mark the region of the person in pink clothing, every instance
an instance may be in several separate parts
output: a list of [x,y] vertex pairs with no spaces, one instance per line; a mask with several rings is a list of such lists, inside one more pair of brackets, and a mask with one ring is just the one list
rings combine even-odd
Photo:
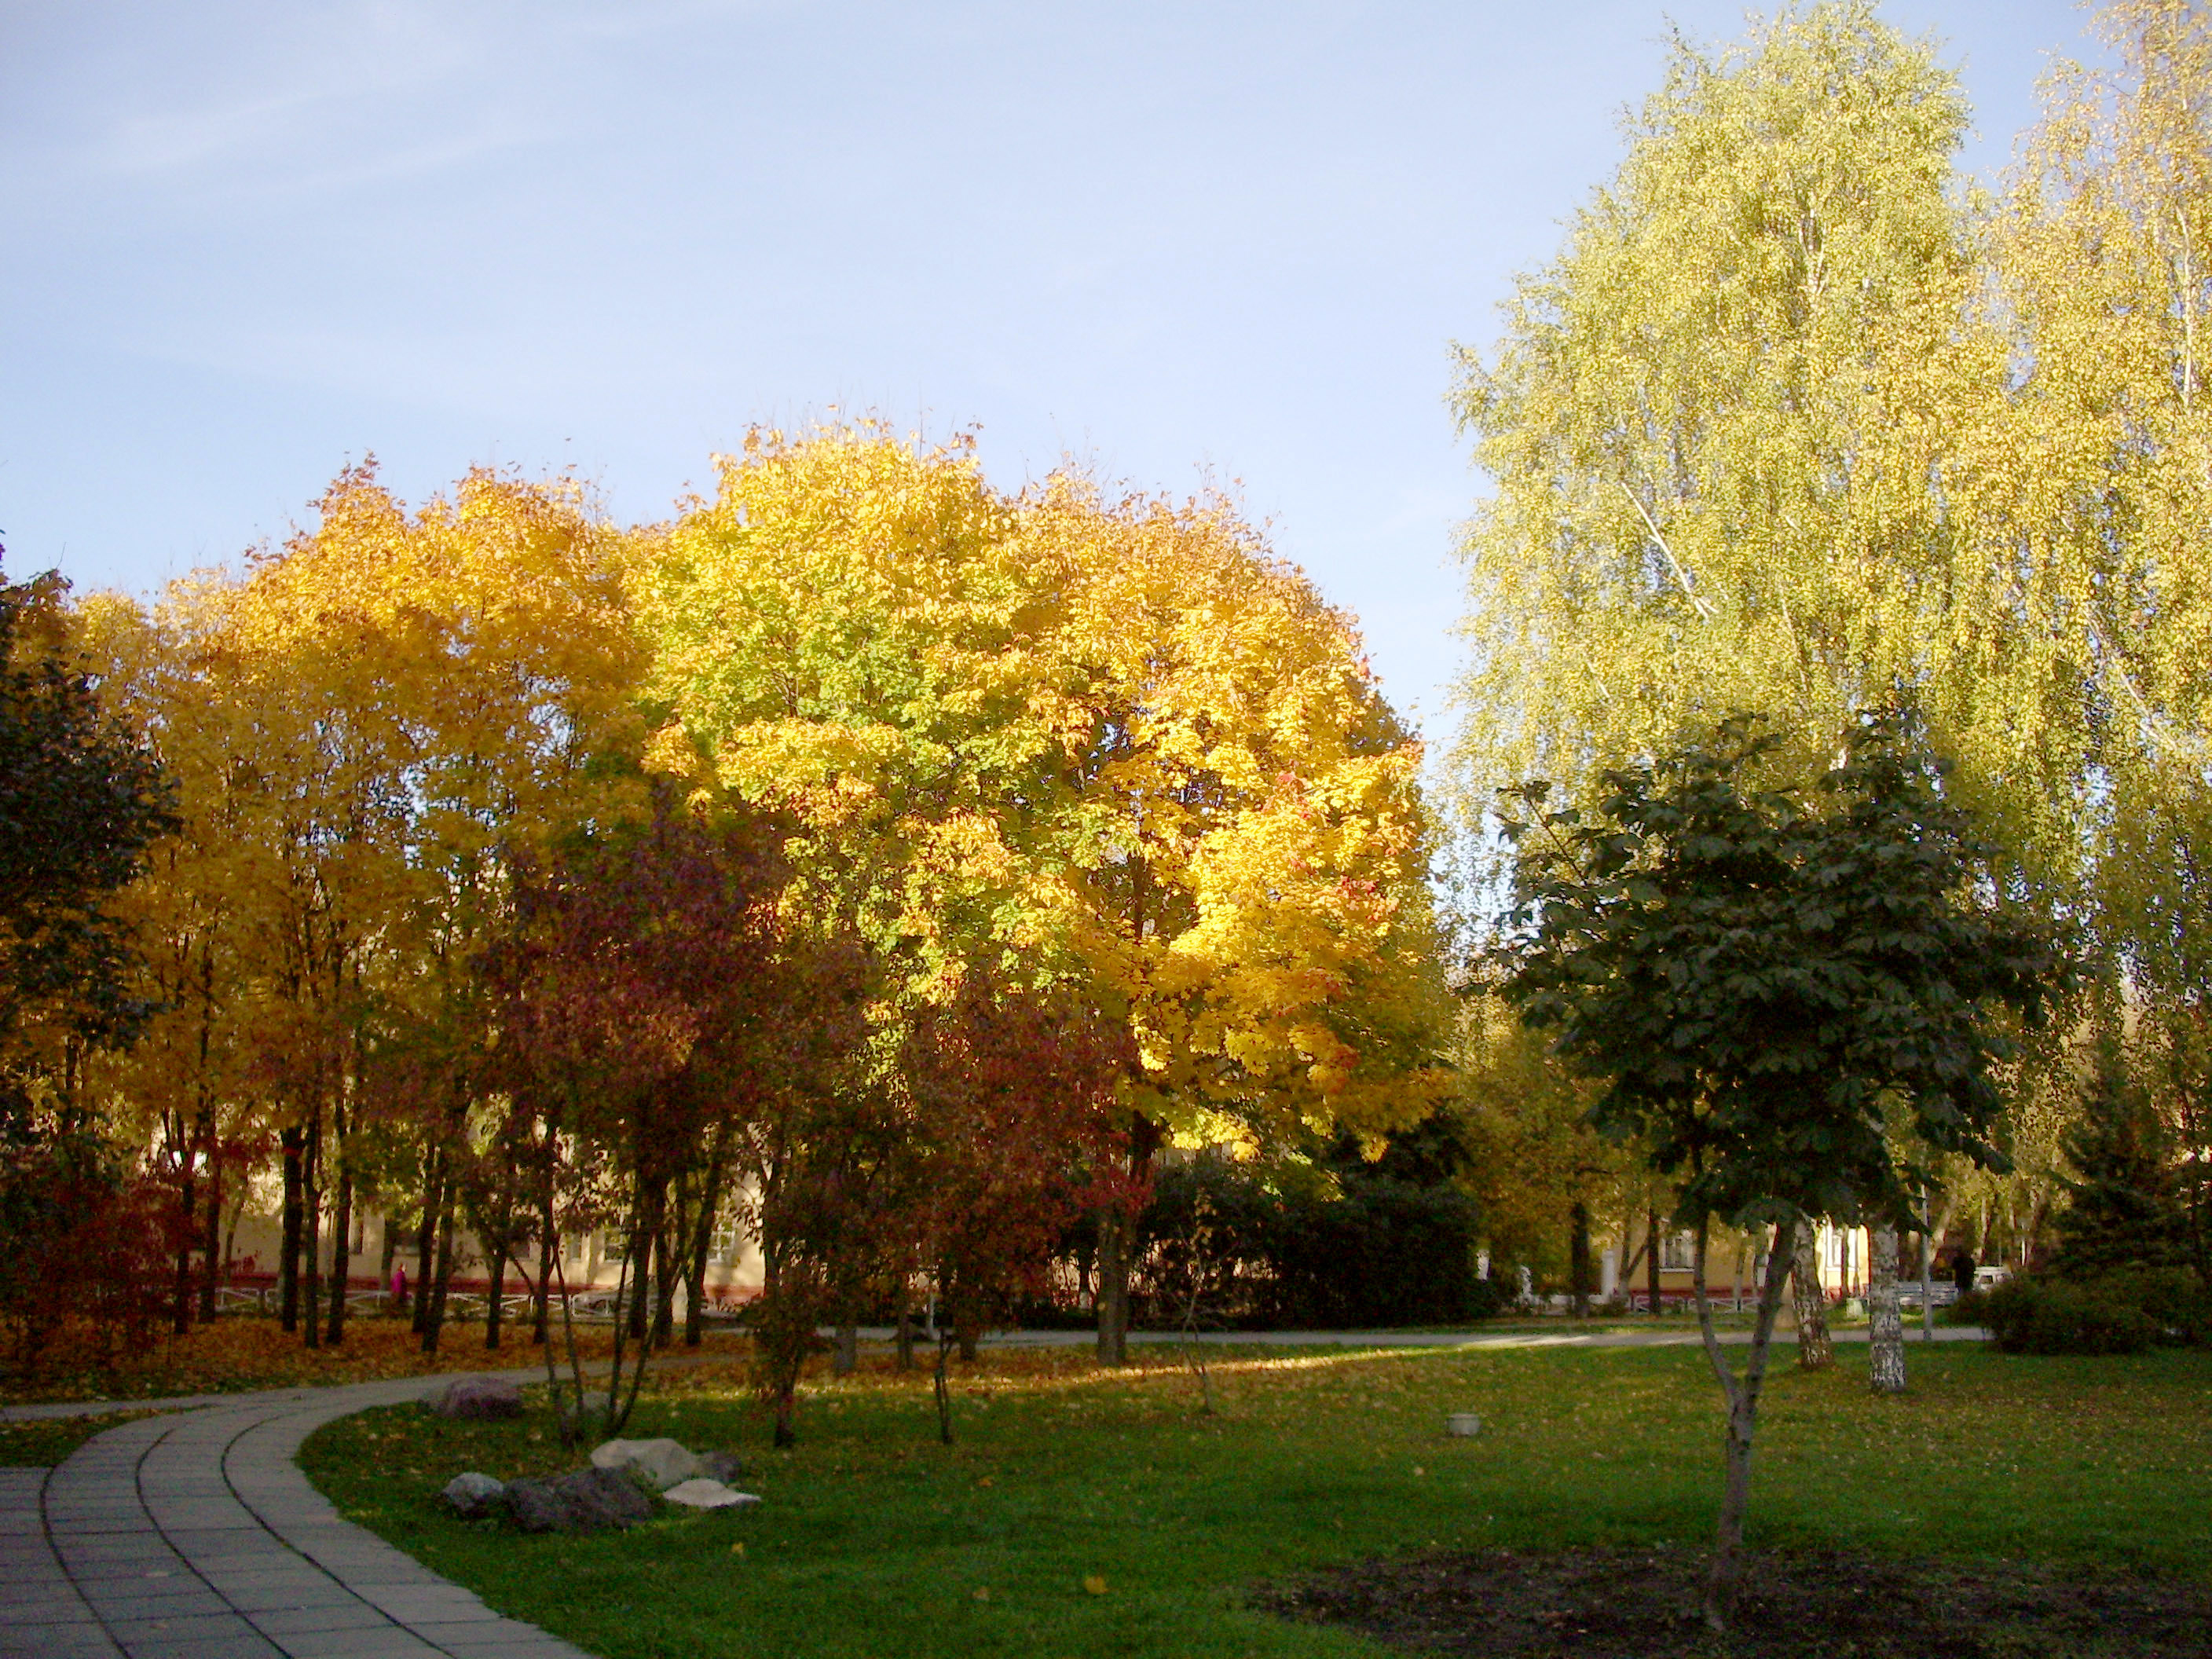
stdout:
[[390,1283],[390,1292],[392,1302],[396,1308],[404,1310],[406,1306],[408,1283],[404,1264],[394,1263]]

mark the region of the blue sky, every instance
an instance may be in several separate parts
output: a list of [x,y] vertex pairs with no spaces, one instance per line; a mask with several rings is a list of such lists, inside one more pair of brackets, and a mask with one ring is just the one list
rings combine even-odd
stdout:
[[[0,522],[11,574],[57,565],[81,586],[142,590],[286,532],[340,465],[372,450],[397,490],[416,501],[478,461],[580,471],[623,520],[656,519],[756,422],[794,425],[836,406],[940,435],[974,424],[992,477],[1011,487],[1074,454],[1109,477],[1173,494],[1230,483],[1333,599],[1358,613],[1389,694],[1435,724],[1455,658],[1453,526],[1479,489],[1446,408],[1452,339],[1487,345],[1513,274],[1548,258],[1571,213],[1620,159],[1619,112],[1656,84],[1668,19],[1707,41],[1741,33],[1741,8],[1700,0],[1431,4],[624,3],[98,4],[96,0],[4,0],[0,29]],[[2051,53],[2089,54],[2081,12],[2056,0],[1897,0],[1883,14],[1960,64],[1978,116],[1971,169],[2002,167]]]

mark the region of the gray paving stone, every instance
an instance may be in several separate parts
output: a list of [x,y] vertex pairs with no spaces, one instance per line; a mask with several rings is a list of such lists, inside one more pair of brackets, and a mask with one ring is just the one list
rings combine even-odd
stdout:
[[58,1546],[69,1559],[88,1561],[143,1559],[172,1561],[176,1556],[160,1534],[150,1528],[140,1532],[73,1536],[64,1535],[57,1540]]
[[455,1585],[396,1590],[372,1588],[362,1592],[364,1601],[401,1622],[412,1626],[430,1621],[443,1623],[490,1623],[500,1617],[470,1592]]
[[293,1659],[448,1659],[439,1649],[398,1626],[388,1626],[380,1631],[340,1631],[306,1633],[286,1638],[285,1646]]
[[258,1616],[264,1613],[293,1612],[326,1607],[361,1606],[360,1597],[327,1579],[319,1586],[219,1589],[230,1605],[246,1616]]
[[320,1607],[292,1608],[258,1613],[250,1615],[252,1624],[283,1644],[292,1636],[330,1631],[392,1628],[393,1620],[358,1599],[349,1598],[345,1602]]
[[119,1659],[121,1651],[98,1624],[88,1621],[79,1625],[43,1628],[34,1631],[0,1630],[0,1655],[8,1659]]
[[0,1622],[0,1628],[16,1626],[77,1623],[90,1620],[94,1617],[87,1605],[65,1580],[55,1586],[46,1587],[38,1600],[25,1605],[8,1607]]
[[579,1656],[582,1651],[536,1627],[503,1620],[497,1626],[449,1626],[429,1625],[416,1626],[416,1632],[436,1646],[454,1656],[468,1656],[470,1659],[554,1659],[555,1656]]
[[113,1638],[128,1649],[146,1639],[191,1640],[198,1638],[258,1634],[234,1613],[225,1611],[216,1613],[138,1618],[102,1618]]
[[96,1587],[85,1592],[84,1598],[102,1620],[112,1623],[117,1620],[167,1616],[192,1613],[216,1613],[228,1610],[230,1603],[208,1586],[196,1582],[159,1594],[150,1587],[144,1589],[131,1588],[113,1593],[100,1594]]
[[179,1638],[160,1636],[143,1638],[131,1642],[124,1650],[129,1659],[286,1659],[283,1651],[246,1627],[234,1634]]

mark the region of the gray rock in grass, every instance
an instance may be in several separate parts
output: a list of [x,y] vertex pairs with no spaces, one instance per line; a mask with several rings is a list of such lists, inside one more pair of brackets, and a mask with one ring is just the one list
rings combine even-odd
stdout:
[[442,1498],[463,1519],[477,1519],[506,1508],[507,1484],[486,1474],[471,1471],[457,1475],[443,1488]]
[[686,1507],[706,1510],[755,1505],[762,1501],[757,1495],[738,1492],[719,1480],[703,1478],[695,1478],[677,1484],[661,1495],[665,1501]]
[[549,1480],[519,1480],[507,1485],[507,1505],[520,1529],[530,1533],[596,1531],[624,1527],[651,1518],[653,1503],[627,1474],[594,1467]]
[[748,1473],[747,1467],[736,1454],[725,1450],[711,1449],[697,1454],[698,1474],[702,1477],[728,1485],[744,1478]]
[[447,1418],[473,1420],[489,1420],[520,1417],[524,1409],[520,1387],[511,1379],[498,1377],[465,1377],[453,1382],[435,1394],[428,1402],[434,1412]]
[[648,1484],[653,1490],[663,1492],[681,1482],[701,1475],[700,1459],[672,1437],[638,1440],[614,1439],[598,1446],[591,1454],[591,1463],[597,1468],[629,1474]]

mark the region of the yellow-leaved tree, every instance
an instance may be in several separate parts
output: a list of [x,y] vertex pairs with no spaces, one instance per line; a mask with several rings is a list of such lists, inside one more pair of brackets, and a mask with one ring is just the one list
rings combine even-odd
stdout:
[[[974,969],[1016,988],[1072,984],[1130,1030],[1135,1060],[1124,1080],[1132,1176],[1140,1181],[1162,1137],[1254,1144],[1339,1125],[1376,1134],[1425,1115],[1443,1086],[1418,747],[1380,698],[1350,625],[1218,501],[1178,509],[1144,498],[1111,502],[1069,477],[1014,498],[991,490],[965,445],[924,452],[865,425],[791,440],[764,433],[724,465],[718,498],[680,519],[641,566],[640,612],[657,656],[651,691],[670,714],[653,757],[793,817],[799,882],[897,965],[902,996],[928,1001]],[[1101,1265],[1101,1353],[1118,1362],[1126,1341],[1127,1208],[1109,1205]]]

